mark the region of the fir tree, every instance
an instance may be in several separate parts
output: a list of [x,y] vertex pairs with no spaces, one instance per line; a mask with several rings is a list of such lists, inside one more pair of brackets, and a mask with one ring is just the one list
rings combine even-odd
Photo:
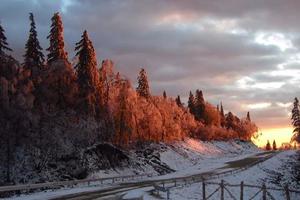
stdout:
[[226,126],[226,122],[223,106],[221,101],[220,106],[220,117],[221,115],[220,120],[221,127],[225,127]]
[[39,43],[37,36],[36,26],[35,24],[34,17],[32,13],[29,13],[30,26],[29,37],[25,46],[26,51],[24,57],[24,66],[26,69],[30,69],[32,71],[38,71],[34,69],[38,69],[41,70],[44,64],[44,56],[42,52],[42,48]]
[[277,148],[276,141],[274,139],[273,142],[272,146],[273,150],[277,150]]
[[179,107],[183,107],[183,105],[180,98],[180,95],[178,95],[176,99],[175,98],[176,103],[178,106]]
[[247,112],[247,118],[246,116],[247,121],[249,121],[250,123],[251,119],[250,116],[250,112]]
[[294,101],[294,105],[292,111],[292,124],[294,128],[293,132],[294,136],[293,134],[292,140],[297,142],[300,143],[300,115],[299,106],[299,102],[297,98],[295,98]]
[[190,90],[188,102],[188,107],[190,111],[190,113],[194,115],[195,113],[195,99],[193,94]]
[[197,121],[202,120],[204,119],[205,107],[205,103],[202,91],[200,90],[196,90],[195,99],[195,116]]
[[64,43],[63,30],[63,26],[61,18],[58,12],[54,14],[54,15],[51,19],[52,22],[51,27],[50,33],[47,37],[47,39],[50,39],[50,45],[48,49],[47,49],[49,52],[47,60],[48,63],[50,63],[56,60],[60,59],[67,60],[67,54],[64,49]]
[[221,117],[225,118],[223,117],[225,117],[223,106],[221,101],[220,110]]
[[167,97],[165,89],[163,92],[163,98],[166,99]]
[[141,69],[140,73],[139,71],[138,82],[138,88],[137,86],[136,90],[139,96],[146,98],[147,99],[151,97],[149,87],[147,75],[145,70],[143,69]]
[[6,51],[12,51],[11,47],[10,49],[7,42],[7,39],[5,35],[5,32],[2,26],[1,25],[0,23],[0,55],[6,55],[5,52]]
[[86,111],[94,113],[96,112],[96,103],[100,96],[96,93],[99,92],[99,74],[97,69],[97,65],[96,54],[93,46],[88,36],[87,31],[84,31],[81,39],[76,45],[75,51],[77,51],[76,56],[80,57],[79,58],[78,62],[75,68],[77,73],[77,80],[79,87],[79,92],[81,96],[85,101]]
[[235,117],[232,113],[233,112],[228,112],[228,114],[226,116],[225,120],[226,124],[226,128],[229,129],[234,129],[234,125]]
[[269,150],[267,151],[271,150],[271,146],[269,141],[268,139],[266,146],[266,150]]

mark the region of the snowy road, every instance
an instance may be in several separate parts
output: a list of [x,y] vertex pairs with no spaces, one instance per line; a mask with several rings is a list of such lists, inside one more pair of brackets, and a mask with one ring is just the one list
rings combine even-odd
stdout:
[[222,167],[220,167],[191,175],[185,176],[181,176],[174,174],[170,174],[164,177],[154,177],[150,179],[142,181],[122,183],[116,186],[112,186],[111,188],[100,189],[95,191],[86,192],[82,192],[74,194],[62,195],[51,199],[75,200],[90,199],[88,200],[97,199],[105,199],[102,197],[119,197],[123,194],[129,191],[144,188],[149,188],[150,191],[153,185],[154,184],[163,182],[168,183],[176,181],[174,180],[180,181],[188,179],[204,177],[207,179],[216,178],[217,173],[221,175],[228,172],[238,170],[245,169],[249,166],[252,166],[261,163],[277,154],[273,152],[262,152],[244,158],[224,163]]

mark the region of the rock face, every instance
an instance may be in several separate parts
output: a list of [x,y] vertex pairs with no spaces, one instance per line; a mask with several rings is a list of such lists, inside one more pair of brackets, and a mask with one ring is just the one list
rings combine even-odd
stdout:
[[120,149],[108,143],[104,143],[102,144],[98,144],[91,147],[84,151],[83,156],[83,160],[84,166],[86,166],[89,171],[93,171],[111,169],[117,168],[128,167],[130,163],[130,159],[128,155],[128,152],[123,151]]

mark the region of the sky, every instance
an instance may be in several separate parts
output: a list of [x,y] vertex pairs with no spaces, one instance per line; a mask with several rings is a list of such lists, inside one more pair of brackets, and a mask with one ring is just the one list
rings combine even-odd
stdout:
[[1,23],[5,30],[10,47],[14,49],[13,55],[21,61],[29,28],[28,13],[33,12],[36,20],[39,39],[44,50],[48,47],[50,42],[46,40],[50,26],[50,19],[54,12],[60,12],[63,19],[66,48],[70,59],[74,56],[75,43],[79,41],[84,29],[88,31],[97,53],[98,60],[107,59],[112,59],[116,65],[116,69],[129,78],[135,83],[138,72],[141,67],[145,68],[148,74],[152,93],[160,96],[165,89],[169,97],[180,95],[183,100],[187,100],[188,93],[197,89],[203,90],[205,99],[215,105],[222,101],[225,111],[231,111],[244,118],[249,110],[252,119],[257,124],[262,135],[256,143],[263,146],[267,140],[272,141],[276,139],[278,144],[289,141],[293,130],[290,124],[290,113],[293,99],[299,94],[300,88],[300,22],[300,0],[226,0],[226,4],[223,0],[82,0],[1,0],[0,13]]

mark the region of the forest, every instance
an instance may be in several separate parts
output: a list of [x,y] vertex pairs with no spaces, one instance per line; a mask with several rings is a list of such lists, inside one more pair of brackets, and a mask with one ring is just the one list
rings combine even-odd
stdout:
[[[56,12],[51,19],[51,25],[48,37],[49,46],[46,50],[48,54],[44,57],[43,50],[39,43],[33,14],[31,12],[29,16],[30,25],[29,36],[25,46],[24,60],[20,63],[10,55],[11,49],[7,41],[4,28],[0,25],[0,172],[0,184],[9,183],[22,183],[39,176],[42,172],[53,170],[58,162],[69,160],[74,158],[79,165],[84,165],[84,151],[90,147],[99,144],[108,143],[120,149],[133,149],[146,144],[163,142],[168,143],[191,137],[206,141],[213,140],[229,140],[233,139],[250,140],[257,131],[256,125],[251,121],[249,111],[243,118],[239,118],[231,112],[225,113],[222,104],[215,106],[205,100],[202,90],[191,91],[187,104],[183,103],[178,95],[176,98],[167,95],[167,91],[162,91],[161,95],[156,96],[151,94],[151,83],[148,79],[146,68],[140,70],[137,75],[137,87],[120,73],[115,71],[113,61],[107,59],[98,64],[96,52],[87,31],[83,31],[82,35],[75,47],[76,60],[74,64],[69,61],[68,54],[65,50],[62,18]],[[44,176],[39,182],[52,179]]]

